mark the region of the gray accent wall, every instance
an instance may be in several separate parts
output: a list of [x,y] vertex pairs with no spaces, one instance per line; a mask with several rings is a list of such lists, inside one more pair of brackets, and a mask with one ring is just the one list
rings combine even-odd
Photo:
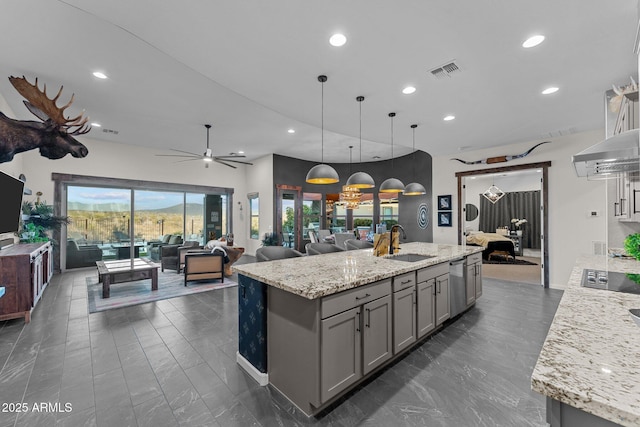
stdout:
[[[419,150],[414,153],[393,159],[393,171],[391,160],[351,164],[351,169],[349,163],[329,163],[339,173],[340,183],[326,185],[308,184],[305,180],[307,172],[318,163],[279,155],[273,154],[273,184],[300,186],[303,192],[309,192],[327,194],[339,193],[351,173],[362,171],[371,175],[376,183],[376,188],[369,190],[364,190],[365,193],[377,193],[378,188],[383,181],[392,176],[401,180],[405,185],[415,181],[420,183],[425,187],[427,194],[420,196],[400,196],[399,211],[399,222],[405,229],[408,241],[433,242],[432,174],[432,158],[430,154]],[[429,224],[425,229],[420,228],[418,221],[418,209],[422,203],[426,204],[428,210],[427,217]],[[274,223],[277,218],[274,211]],[[373,218],[376,223],[379,218]],[[275,222],[272,228],[276,229]]]

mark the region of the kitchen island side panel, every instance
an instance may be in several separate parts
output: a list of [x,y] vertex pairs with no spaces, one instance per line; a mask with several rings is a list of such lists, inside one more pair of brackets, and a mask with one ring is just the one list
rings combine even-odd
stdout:
[[243,275],[239,274],[238,298],[239,336],[239,353],[258,370],[262,373],[267,373],[267,317],[266,312],[267,296],[267,286],[261,282]]
[[319,331],[320,319],[320,299],[310,300],[277,288],[269,287],[268,292],[268,314],[267,319],[269,338],[268,346],[269,358],[269,381],[271,385],[285,395],[307,414],[314,413],[314,407],[320,407],[320,335]]

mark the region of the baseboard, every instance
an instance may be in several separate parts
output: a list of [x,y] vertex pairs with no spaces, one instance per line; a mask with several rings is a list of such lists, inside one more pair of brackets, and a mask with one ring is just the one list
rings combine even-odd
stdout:
[[254,379],[262,386],[265,386],[269,384],[269,379],[267,373],[263,373],[258,370],[247,360],[238,352],[236,354],[236,362]]

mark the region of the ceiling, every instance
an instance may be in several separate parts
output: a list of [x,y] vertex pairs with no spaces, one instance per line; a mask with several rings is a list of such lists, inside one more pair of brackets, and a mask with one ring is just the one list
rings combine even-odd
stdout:
[[[315,161],[321,161],[321,86],[316,77],[323,73],[329,77],[324,86],[324,161],[349,162],[349,144],[354,146],[354,161],[359,160],[359,106],[355,98],[362,94],[362,161],[391,157],[391,120],[387,114],[394,111],[394,156],[411,153],[413,122],[419,125],[415,132],[415,147],[434,155],[465,155],[459,151],[555,138],[562,135],[604,127],[603,93],[613,84],[624,85],[637,78],[638,61],[633,52],[637,22],[637,0],[586,0],[496,1],[489,3],[469,0],[449,1],[402,0],[393,2],[376,0],[324,1],[276,0],[211,1],[125,0],[2,0],[0,32],[0,90],[18,119],[33,119],[6,77],[14,75],[46,83],[51,93],[64,84],[63,102],[75,92],[75,101],[68,114],[85,110],[90,119],[103,125],[87,134],[89,138],[150,147],[165,155],[172,148],[203,153],[206,139],[205,123],[212,123],[211,142],[214,156],[244,150],[249,160],[273,153]],[[443,79],[434,78],[429,71],[454,59],[461,71]],[[523,49],[520,44],[532,34],[545,34],[546,40],[535,48]],[[349,39],[343,47],[332,47],[327,41],[334,32],[342,32]],[[561,88],[555,94],[543,96],[540,92],[549,85]],[[404,95],[400,90],[408,84],[418,88],[413,95]],[[109,75],[102,81],[91,75],[97,69]],[[442,121],[447,114],[455,115],[455,121]]]

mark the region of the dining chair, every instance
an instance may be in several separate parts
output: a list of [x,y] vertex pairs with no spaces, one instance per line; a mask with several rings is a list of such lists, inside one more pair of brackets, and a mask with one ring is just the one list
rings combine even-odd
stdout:
[[324,243],[320,242],[318,243],[308,243],[305,247],[307,255],[321,255],[321,254],[337,252],[345,251],[345,249],[331,243]]
[[373,243],[369,242],[365,240],[347,239],[344,243],[346,250],[370,249],[373,248]]

